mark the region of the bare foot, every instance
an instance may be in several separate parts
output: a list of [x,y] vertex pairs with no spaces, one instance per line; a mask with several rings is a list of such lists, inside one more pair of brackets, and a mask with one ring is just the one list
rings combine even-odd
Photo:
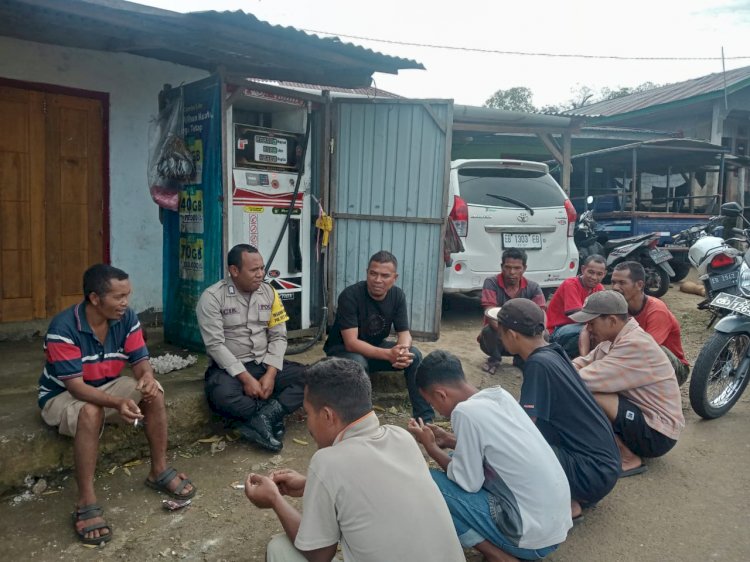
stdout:
[[616,434],[616,443],[620,452],[621,458],[621,468],[623,472],[629,470],[640,467],[643,463],[642,459],[628,448]]
[[474,548],[482,554],[488,562],[520,562],[517,558],[505,552],[490,542],[486,540],[474,546]]
[[571,518],[575,519],[575,518],[579,517],[582,513],[582,508],[579,502],[575,500],[571,500]]

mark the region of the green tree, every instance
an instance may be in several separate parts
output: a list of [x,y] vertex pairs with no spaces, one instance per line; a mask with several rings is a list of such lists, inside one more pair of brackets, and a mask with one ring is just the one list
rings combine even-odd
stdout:
[[516,111],[530,112],[532,113],[537,111],[532,101],[533,95],[531,90],[526,87],[513,87],[506,90],[501,89],[496,91],[492,96],[485,101],[484,107]]
[[648,81],[634,87],[618,87],[614,89],[611,89],[607,87],[603,88],[600,93],[600,97],[598,101],[603,101],[615,99],[636,93],[648,91],[659,87],[662,85]]

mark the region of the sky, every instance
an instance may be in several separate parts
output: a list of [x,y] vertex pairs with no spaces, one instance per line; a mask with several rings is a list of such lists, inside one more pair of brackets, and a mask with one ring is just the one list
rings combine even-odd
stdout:
[[[722,70],[721,51],[723,46],[726,70],[750,65],[750,0],[634,0],[614,2],[610,0],[526,0],[518,3],[505,0],[464,0],[449,2],[418,0],[379,0],[372,2],[347,0],[138,0],[143,4],[180,12],[215,10],[242,10],[270,23],[339,35],[343,41],[358,44],[373,50],[422,62],[427,70],[401,70],[398,75],[375,74],[375,86],[411,98],[442,98],[469,105],[481,105],[497,90],[520,86],[531,88],[535,106],[566,103],[577,89],[585,85],[597,91],[603,88],[632,87],[647,81],[660,84],[677,82]],[[504,51],[637,57],[713,57],[719,60],[682,61],[586,59],[551,56],[524,56],[411,46],[351,38],[346,35],[389,41]]]

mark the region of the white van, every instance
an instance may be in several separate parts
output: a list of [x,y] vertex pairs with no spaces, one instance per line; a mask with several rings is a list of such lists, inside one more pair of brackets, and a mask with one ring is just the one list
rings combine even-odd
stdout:
[[446,269],[444,277],[444,293],[480,294],[485,279],[500,272],[502,251],[508,248],[521,248],[528,254],[526,277],[535,281],[548,293],[578,271],[578,253],[573,236],[576,218],[576,212],[571,202],[556,181],[550,176],[548,166],[543,163],[514,160],[456,160],[451,163],[449,207],[448,212],[464,245],[465,252],[451,254],[452,262]]

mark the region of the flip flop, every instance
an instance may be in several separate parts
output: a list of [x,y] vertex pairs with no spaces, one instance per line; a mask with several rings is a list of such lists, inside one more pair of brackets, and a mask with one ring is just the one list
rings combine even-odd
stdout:
[[648,469],[647,465],[643,464],[639,466],[628,470],[620,471],[619,478],[625,478],[637,475],[646,472]]
[[495,374],[500,364],[500,361],[493,361],[488,359],[482,367],[481,370],[491,375]]
[[[112,529],[109,524],[104,521],[87,526],[79,530],[76,526],[76,523],[83,520],[93,519],[99,517],[103,518],[103,510],[98,504],[90,504],[76,509],[72,515],[74,530],[82,543],[88,545],[99,545],[107,542],[112,539]],[[99,529],[107,529],[109,533],[96,537],[87,538],[85,535],[90,532]]]
[[148,479],[145,480],[145,485],[153,489],[166,494],[176,499],[189,499],[193,498],[197,490],[194,484],[191,491],[185,494],[181,494],[187,485],[193,485],[189,478],[181,479],[181,481],[174,490],[169,490],[168,485],[178,474],[174,468],[169,467],[157,476],[155,481]]

